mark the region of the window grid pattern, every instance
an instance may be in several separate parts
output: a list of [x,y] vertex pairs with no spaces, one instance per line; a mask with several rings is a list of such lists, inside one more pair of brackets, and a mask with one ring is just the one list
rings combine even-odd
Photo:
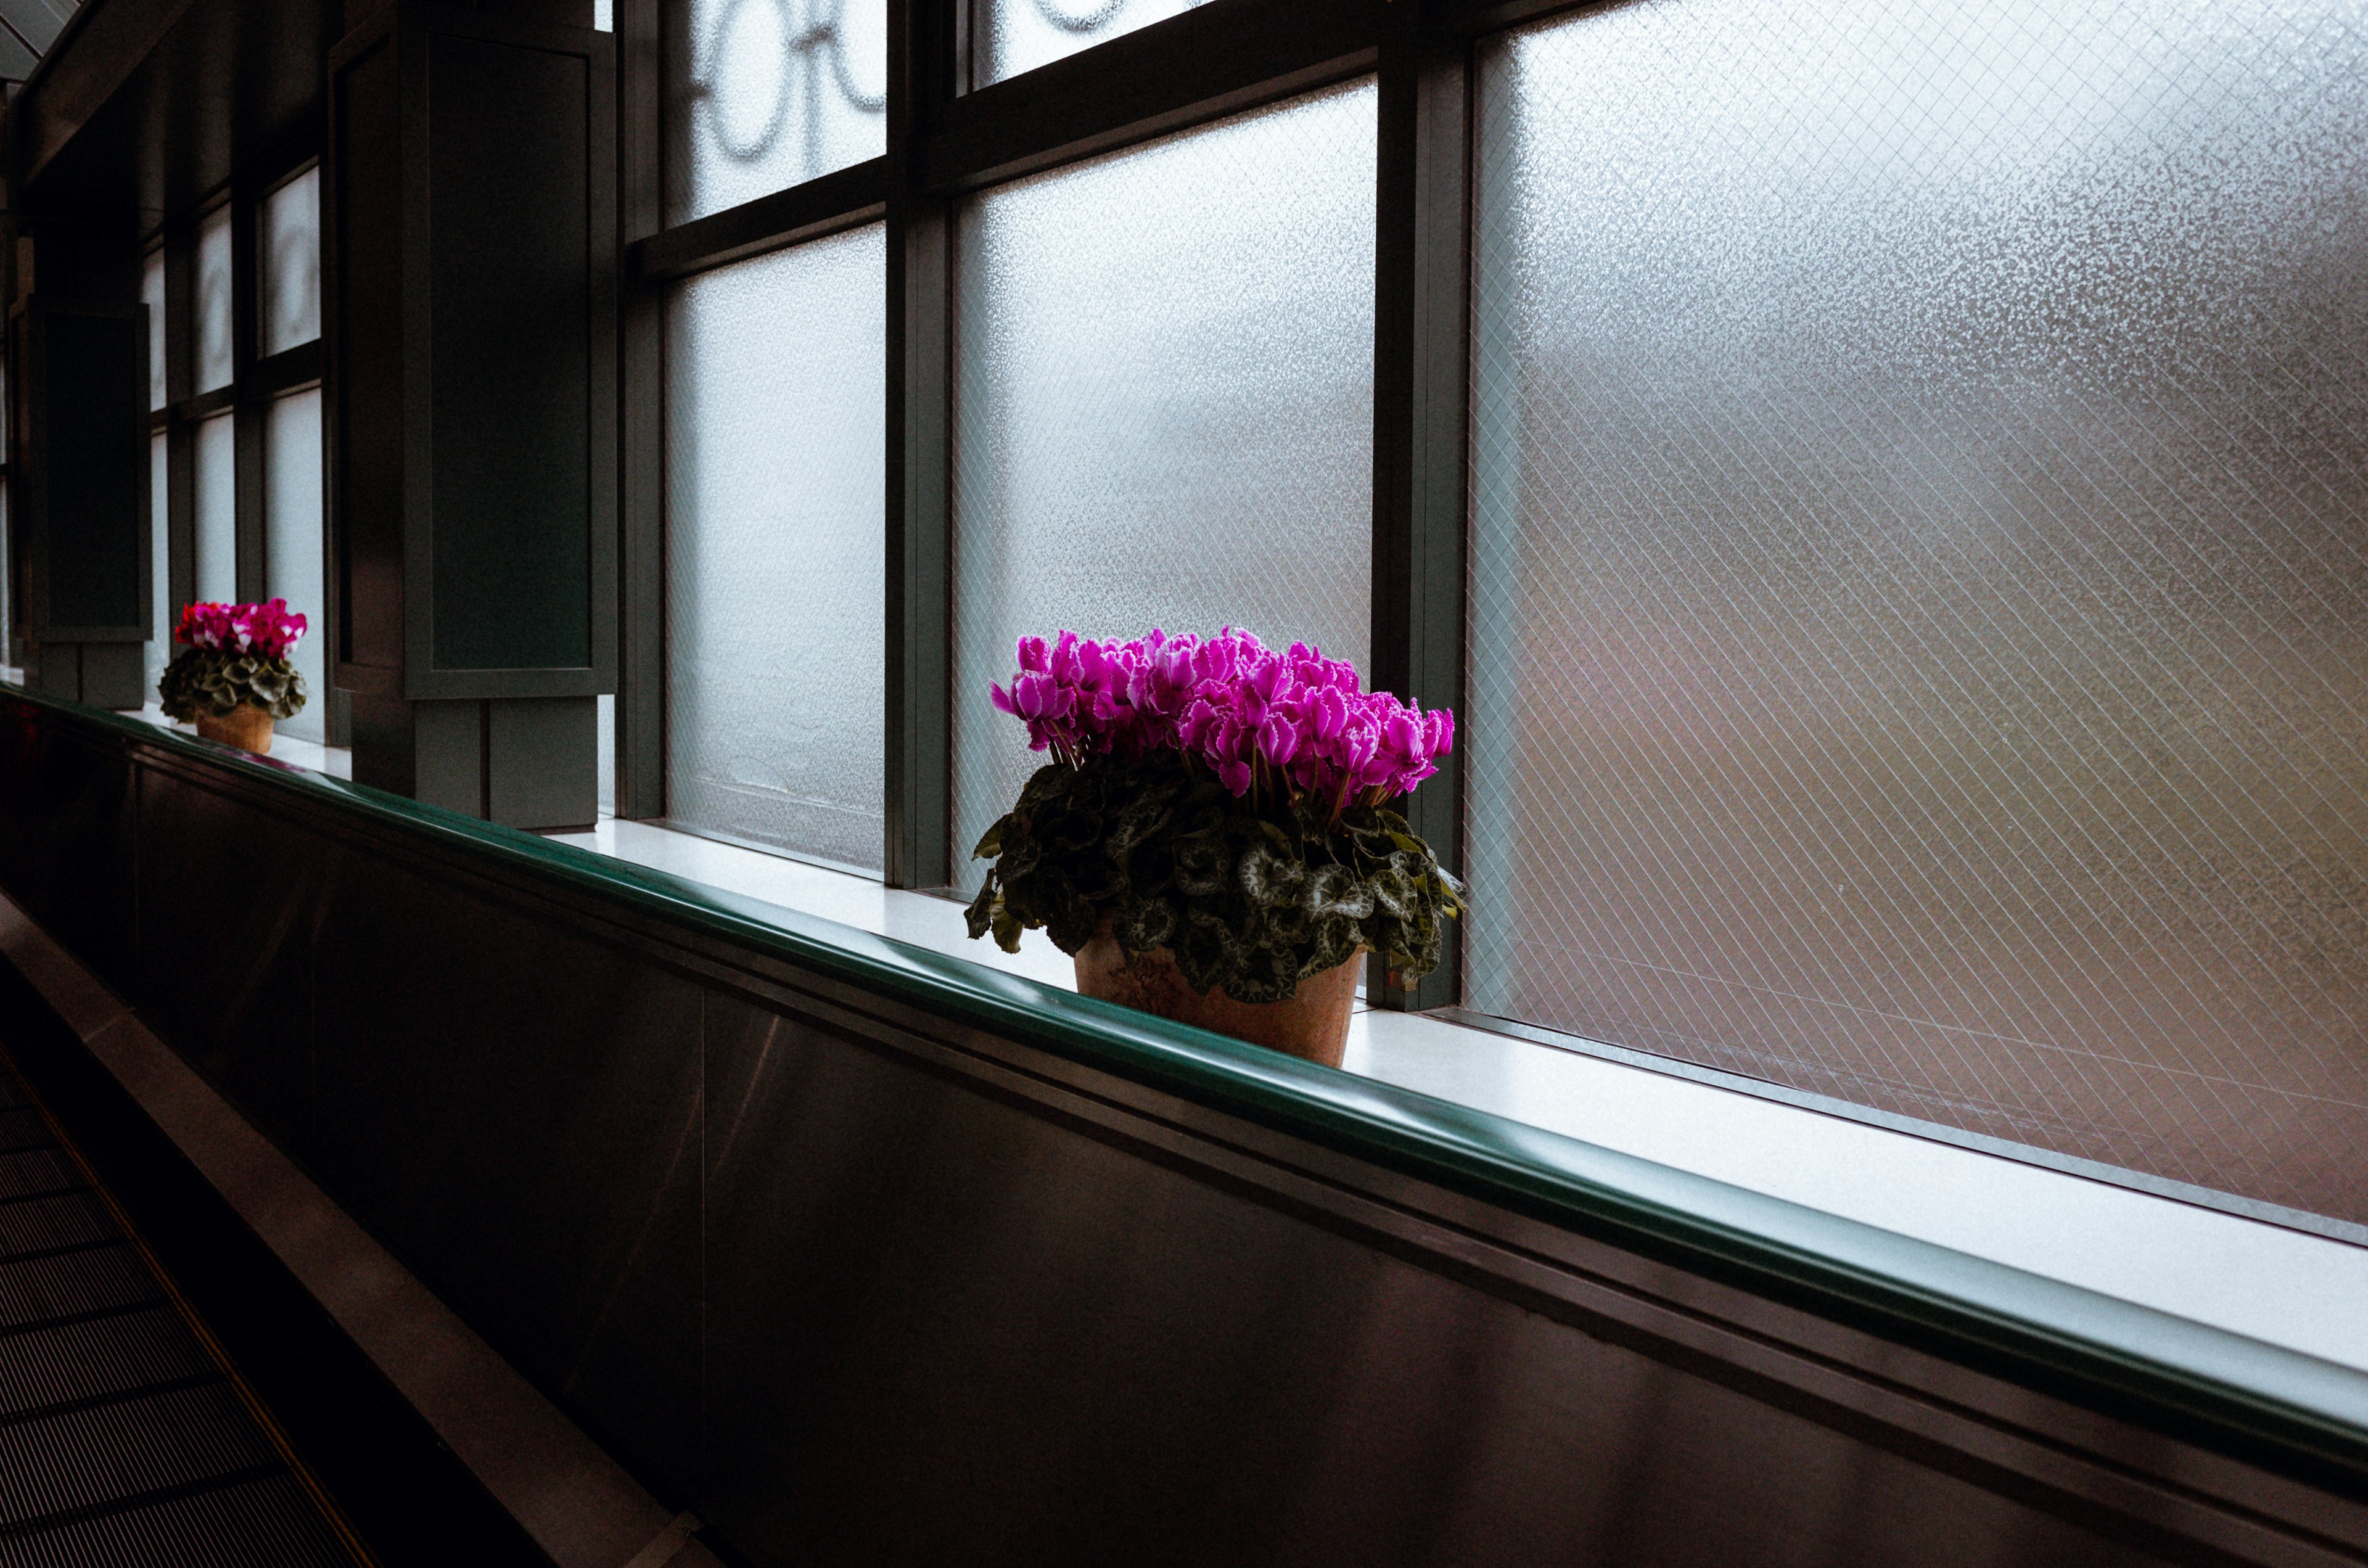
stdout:
[[1748,6],[1739,0],[1649,0],[1520,33],[1483,51],[1479,117],[1468,811],[1474,1007],[1902,1114],[2351,1221],[2368,1220],[2368,290],[2352,260],[2368,249],[2368,50],[2352,8],[2317,1],[2070,8],[2021,3]]
[[1040,763],[1019,725],[985,701],[989,683],[1010,679],[1017,638],[1066,629],[1099,638],[1244,627],[1280,645],[1304,640],[1363,666],[1370,644],[1375,94],[1369,83],[1336,90],[989,192],[965,207],[957,244],[955,435],[953,877],[974,888],[982,873],[968,853]]
[[874,872],[882,866],[884,692],[880,651],[885,637],[884,444],[886,244],[883,228],[875,225],[697,276],[675,290],[668,312],[668,813],[683,824]]

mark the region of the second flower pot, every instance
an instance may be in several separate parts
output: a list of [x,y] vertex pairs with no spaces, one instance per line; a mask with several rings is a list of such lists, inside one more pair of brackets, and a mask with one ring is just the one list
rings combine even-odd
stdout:
[[242,704],[226,716],[200,710],[194,722],[199,733],[203,738],[241,748],[258,755],[269,753],[274,721],[269,713],[247,704]]
[[1292,999],[1262,1005],[1237,1001],[1219,988],[1202,994],[1192,990],[1166,948],[1131,956],[1124,952],[1106,924],[1074,958],[1079,992],[1337,1068],[1342,1062],[1357,988],[1363,972],[1363,952],[1333,969],[1302,979]]

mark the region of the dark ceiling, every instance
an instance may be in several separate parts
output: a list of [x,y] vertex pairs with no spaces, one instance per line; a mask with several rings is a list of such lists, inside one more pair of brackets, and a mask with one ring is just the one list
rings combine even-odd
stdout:
[[[182,214],[228,182],[234,170],[268,176],[274,160],[316,149],[323,59],[344,20],[343,0],[85,0],[70,30],[60,14],[48,35],[56,44],[22,93],[14,125],[19,204],[28,210],[72,211],[135,221],[144,232]],[[0,15],[70,13],[70,0],[0,0]]]

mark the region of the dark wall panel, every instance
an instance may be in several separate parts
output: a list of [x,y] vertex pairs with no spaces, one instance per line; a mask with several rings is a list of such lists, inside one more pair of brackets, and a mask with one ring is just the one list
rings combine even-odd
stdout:
[[591,356],[588,62],[585,57],[430,30],[427,36],[429,176],[435,195],[430,270],[436,352],[433,653],[438,668],[583,667],[591,665]]
[[1368,1244],[799,1020],[717,998],[709,1006],[708,1358],[734,1371],[708,1391],[706,1515],[765,1562],[938,1563],[956,1541],[965,1563],[1231,1563],[1777,1565],[1884,1562],[2136,1563],[2152,1560],[1735,1392],[1569,1328]]
[[332,76],[332,152],[327,160],[328,286],[343,299],[327,301],[327,326],[340,339],[332,358],[332,399],[338,437],[333,444],[341,661],[377,669],[400,670],[404,656],[404,399],[405,362],[401,305],[402,184],[398,138],[400,84],[394,42],[387,37],[341,67]]
[[928,1012],[916,991],[694,920],[615,883],[560,876],[566,855],[433,812],[424,818],[139,727],[19,698],[0,699],[0,883],[108,977],[466,1319],[665,1497],[700,1514],[750,1563],[1237,1564],[2024,1565],[2368,1562],[2368,1483],[2319,1491],[2189,1442],[2189,1414],[2142,1426],[1799,1307],[1794,1274],[1772,1295],[1447,1186],[1100,1064]]
[[128,995],[135,992],[132,965],[138,909],[132,881],[136,811],[131,766],[120,750],[32,722],[23,709],[11,705],[0,717],[0,876],[28,909],[104,979]]
[[250,1118],[290,1147],[308,1147],[311,1133],[313,947],[324,884],[338,874],[341,852],[324,839],[286,820],[253,811],[179,773],[143,768],[139,777],[141,821],[146,840],[178,845],[175,854],[141,856],[136,867],[139,906],[145,914],[140,941],[137,995],[148,1022],[235,1101]]
[[47,312],[43,379],[33,390],[37,427],[46,433],[46,446],[34,445],[41,464],[47,571],[47,627],[53,634],[79,628],[145,628],[150,618],[142,561],[148,540],[148,460],[145,411],[147,336],[143,313],[97,315],[61,310]]
[[682,1197],[696,1188],[700,1103],[700,992],[684,979],[518,915],[512,907],[391,864],[347,860],[326,886],[317,940],[316,1163],[338,1193],[507,1354],[661,1475],[688,1475],[697,1405],[697,1212]]

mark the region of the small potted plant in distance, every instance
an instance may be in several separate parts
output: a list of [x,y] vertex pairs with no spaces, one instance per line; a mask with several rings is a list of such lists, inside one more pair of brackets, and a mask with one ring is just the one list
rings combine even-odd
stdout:
[[306,618],[288,611],[284,599],[275,598],[260,604],[194,603],[184,608],[174,637],[181,646],[160,678],[161,708],[169,718],[194,722],[200,736],[261,754],[269,752],[273,721],[291,717],[303,708],[308,694],[289,656],[308,628]]
[[1343,1055],[1361,955],[1374,951],[1405,980],[1429,973],[1441,960],[1446,921],[1462,914],[1463,889],[1388,803],[1429,777],[1453,738],[1451,713],[1406,707],[1390,693],[1362,693],[1354,667],[1300,643],[1277,653],[1231,628],[1212,639],[1159,632],[1124,642],[1083,640],[1072,632],[1020,640],[1013,686],[992,687],[995,706],[1026,722],[1033,749],[1052,754],[974,852],[995,862],[968,914],[969,930],[1016,952],[1022,929],[1042,927],[1076,962],[1079,991],[1336,1066]]

